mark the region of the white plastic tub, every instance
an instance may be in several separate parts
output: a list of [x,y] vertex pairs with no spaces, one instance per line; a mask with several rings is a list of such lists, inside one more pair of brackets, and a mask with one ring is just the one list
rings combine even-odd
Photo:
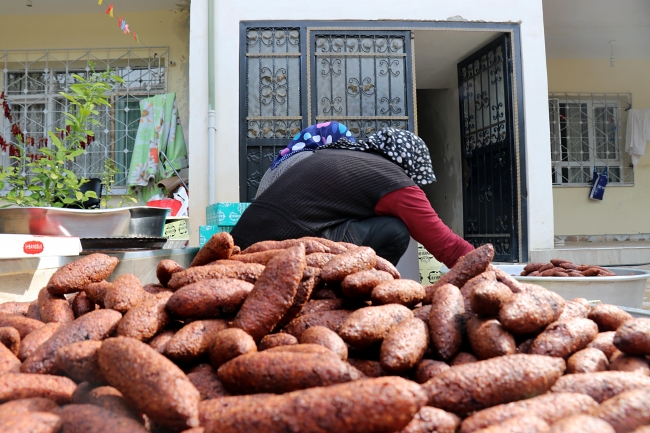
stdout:
[[538,284],[561,295],[564,299],[585,298],[590,301],[598,300],[604,303],[627,307],[638,308],[642,307],[647,280],[650,275],[650,271],[638,269],[611,267],[607,269],[615,273],[615,277],[537,277],[519,276],[525,265],[494,265],[512,275],[519,281]]

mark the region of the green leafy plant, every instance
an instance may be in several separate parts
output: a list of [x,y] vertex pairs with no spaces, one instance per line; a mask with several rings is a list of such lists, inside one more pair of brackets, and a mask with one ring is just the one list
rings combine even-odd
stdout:
[[[80,187],[89,180],[79,177],[69,168],[73,161],[84,153],[86,146],[94,141],[94,134],[91,128],[100,124],[93,116],[99,115],[98,106],[110,106],[108,96],[112,83],[123,82],[122,78],[111,73],[111,71],[97,72],[93,70],[88,79],[76,74],[71,74],[75,81],[70,87],[70,93],[60,92],[69,102],[68,111],[64,113],[66,117],[66,128],[48,132],[50,147],[44,139],[45,146],[39,148],[36,154],[28,154],[29,144],[33,144],[34,140],[24,136],[16,124],[11,129],[17,144],[9,144],[0,136],[0,145],[3,149],[10,148],[10,158],[17,163],[0,169],[0,189],[10,187],[5,197],[9,205],[42,207],[46,206],[59,207],[76,204],[97,197],[94,191],[81,192]],[[2,94],[0,98],[0,107],[4,107],[4,115],[12,123],[12,118],[9,105]]]
[[[105,193],[100,200],[100,206],[104,208],[110,208],[110,197],[112,193],[112,188],[115,182],[115,177],[118,172],[118,170],[113,160],[107,159],[101,174],[100,177]],[[129,194],[123,194],[117,204],[117,207],[121,207],[127,204],[132,204],[137,203],[137,199]]]

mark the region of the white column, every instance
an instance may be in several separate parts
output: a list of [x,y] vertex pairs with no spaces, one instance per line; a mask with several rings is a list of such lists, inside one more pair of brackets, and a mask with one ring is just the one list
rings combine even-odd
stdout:
[[208,0],[193,0],[191,5],[190,18],[189,61],[189,127],[188,142],[189,164],[190,200],[190,246],[198,246],[198,234],[199,226],[205,224],[205,209],[208,204],[208,189],[205,183],[209,177],[207,173],[214,168],[206,156],[208,140],[208,116],[209,102],[208,89],[209,85],[208,70]]

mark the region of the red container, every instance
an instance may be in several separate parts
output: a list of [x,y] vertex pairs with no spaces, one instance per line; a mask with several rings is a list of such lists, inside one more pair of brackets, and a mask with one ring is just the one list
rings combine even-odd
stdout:
[[155,200],[149,201],[146,206],[156,207],[167,208],[171,209],[171,216],[176,216],[178,212],[182,206],[182,204],[179,200],[166,198],[168,199]]

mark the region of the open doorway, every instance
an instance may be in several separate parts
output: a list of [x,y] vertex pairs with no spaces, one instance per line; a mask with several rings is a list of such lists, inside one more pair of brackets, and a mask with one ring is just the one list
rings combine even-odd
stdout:
[[519,261],[522,253],[522,229],[518,167],[517,150],[515,146],[516,133],[513,126],[513,100],[509,36],[497,31],[414,30],[414,35],[417,105],[417,132],[429,146],[437,182],[423,188],[441,219],[457,233],[476,245],[489,242],[495,246],[497,261]]

